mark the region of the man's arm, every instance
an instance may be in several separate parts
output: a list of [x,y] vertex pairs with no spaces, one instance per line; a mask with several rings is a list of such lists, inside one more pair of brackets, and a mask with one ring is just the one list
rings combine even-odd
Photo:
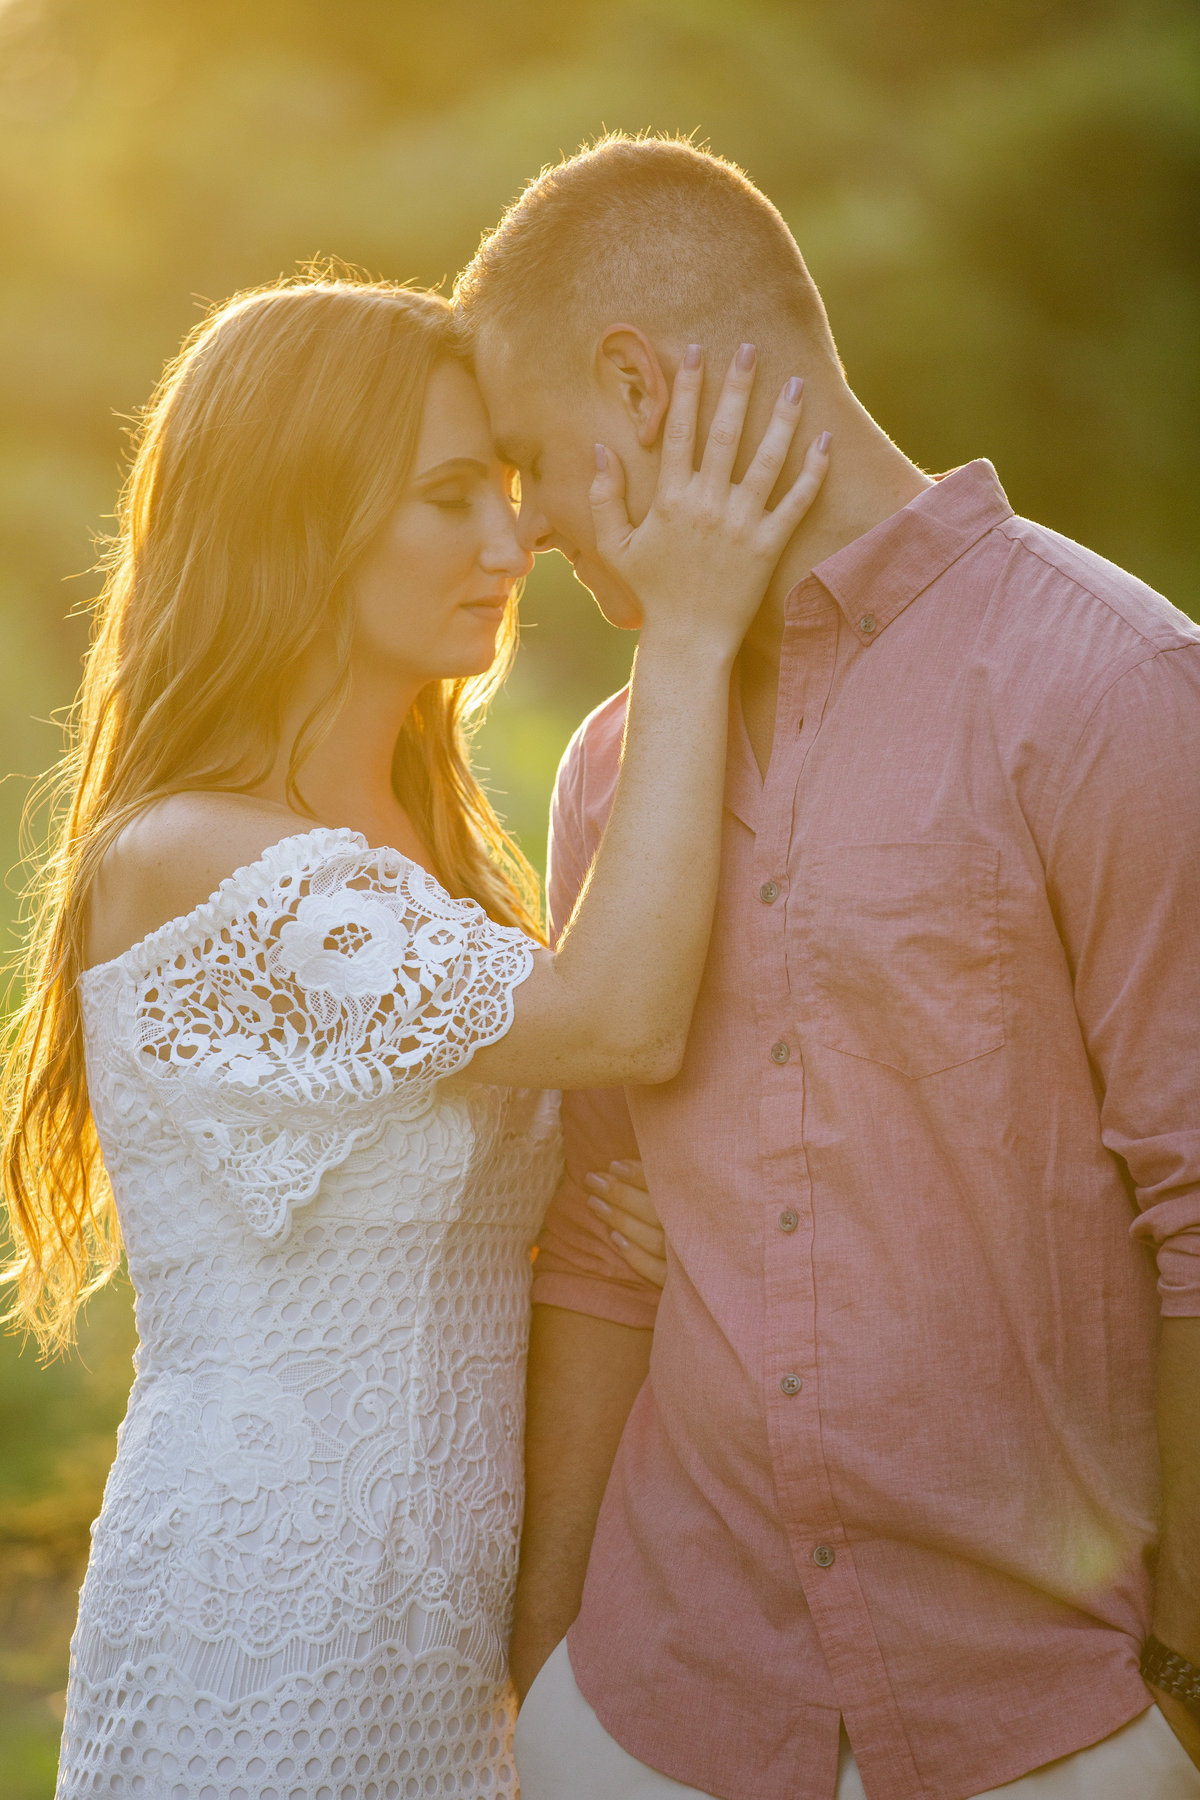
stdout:
[[648,1370],[653,1332],[543,1304],[534,1307],[529,1357],[525,1511],[510,1660],[513,1678],[521,1698],[578,1613],[588,1558],[601,1502],[626,1419]]
[[[1059,797],[1047,864],[1050,891],[1074,971],[1076,1004],[1091,1059],[1103,1081],[1101,1123],[1104,1145],[1123,1160],[1133,1178],[1140,1214],[1132,1230],[1157,1256],[1162,1313],[1157,1391],[1162,1497],[1160,1544],[1152,1629],[1167,1646],[1200,1665],[1200,946],[1195,929],[1200,915],[1200,645],[1193,642],[1152,655],[1113,682],[1082,727]],[[1155,1689],[1155,1699],[1200,1767],[1200,1725],[1179,1702]]]
[[[1163,1319],[1158,1372],[1158,1426],[1163,1495],[1161,1529],[1153,1633],[1168,1647],[1200,1667],[1200,1318],[1179,1317]],[[1153,1688],[1155,1699],[1195,1763],[1200,1769],[1200,1721],[1175,1697]]]
[[[577,1615],[598,1513],[625,1422],[649,1365],[658,1290],[627,1267],[587,1209],[586,1175],[640,1154],[624,1095],[613,1089],[563,1095],[565,1174],[540,1238],[535,1272],[527,1386],[526,1501],[510,1660],[513,1677],[522,1699],[538,1671]],[[577,902],[610,805],[619,763],[625,699],[619,694],[590,717],[575,735],[560,766],[551,809],[548,892],[552,934],[557,939]]]

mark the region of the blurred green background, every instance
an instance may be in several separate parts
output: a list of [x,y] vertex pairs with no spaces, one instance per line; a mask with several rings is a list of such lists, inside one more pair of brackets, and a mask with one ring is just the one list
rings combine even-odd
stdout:
[[[605,126],[693,131],[745,166],[789,218],[825,296],[852,383],[882,424],[928,469],[990,455],[1017,508],[1103,551],[1195,613],[1200,592],[1200,15],[1189,0],[504,0],[0,0],[0,771],[0,835],[8,868],[28,781],[58,753],[53,716],[77,685],[95,533],[105,530],[120,478],[125,425],[202,304],[330,253],[384,275],[443,281],[530,173]],[[74,1594],[130,1376],[129,1294],[120,1284],[92,1303],[76,1357],[45,1370],[14,1339],[0,1340],[0,1793],[8,1800],[50,1797]],[[545,558],[528,585],[522,660],[479,743],[502,809],[539,862],[553,768],[575,722],[624,679],[631,643],[605,626],[558,558]],[[16,910],[12,876],[0,921],[9,932]]]

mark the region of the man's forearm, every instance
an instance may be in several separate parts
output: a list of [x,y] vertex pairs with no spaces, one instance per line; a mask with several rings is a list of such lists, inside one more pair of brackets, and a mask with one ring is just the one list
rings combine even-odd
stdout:
[[648,1371],[652,1332],[548,1306],[534,1307],[529,1356],[525,1512],[510,1661],[513,1677],[522,1699],[538,1671],[577,1615],[597,1516],[616,1450],[630,1409]]
[[[1162,1523],[1152,1631],[1164,1644],[1200,1666],[1200,1318],[1169,1318],[1162,1321],[1158,1375],[1158,1429],[1162,1482]],[[1155,1689],[1156,1700],[1195,1762],[1200,1766],[1200,1723],[1173,1697]]]

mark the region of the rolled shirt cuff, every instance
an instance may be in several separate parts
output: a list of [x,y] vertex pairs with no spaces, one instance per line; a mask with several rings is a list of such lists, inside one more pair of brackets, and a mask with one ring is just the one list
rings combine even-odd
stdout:
[[543,1268],[544,1252],[536,1264],[531,1303],[548,1305],[633,1327],[653,1329],[657,1310],[657,1294],[642,1287],[627,1286],[601,1277],[559,1272]]
[[1159,1274],[1158,1287],[1162,1316],[1167,1317],[1200,1317],[1200,1226],[1193,1230],[1175,1235],[1158,1249],[1157,1256]]
[[1200,1317],[1200,1189],[1184,1194],[1179,1194],[1148,1209],[1135,1220],[1131,1229],[1133,1236],[1154,1250],[1158,1267],[1158,1290],[1163,1317]]

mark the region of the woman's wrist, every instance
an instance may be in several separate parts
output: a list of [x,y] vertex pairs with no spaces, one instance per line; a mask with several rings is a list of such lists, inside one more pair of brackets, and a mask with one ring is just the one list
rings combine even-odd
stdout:
[[709,628],[697,629],[685,626],[660,624],[647,620],[639,632],[638,661],[641,665],[662,662],[681,672],[731,674],[740,646],[740,640],[735,641],[733,636]]

